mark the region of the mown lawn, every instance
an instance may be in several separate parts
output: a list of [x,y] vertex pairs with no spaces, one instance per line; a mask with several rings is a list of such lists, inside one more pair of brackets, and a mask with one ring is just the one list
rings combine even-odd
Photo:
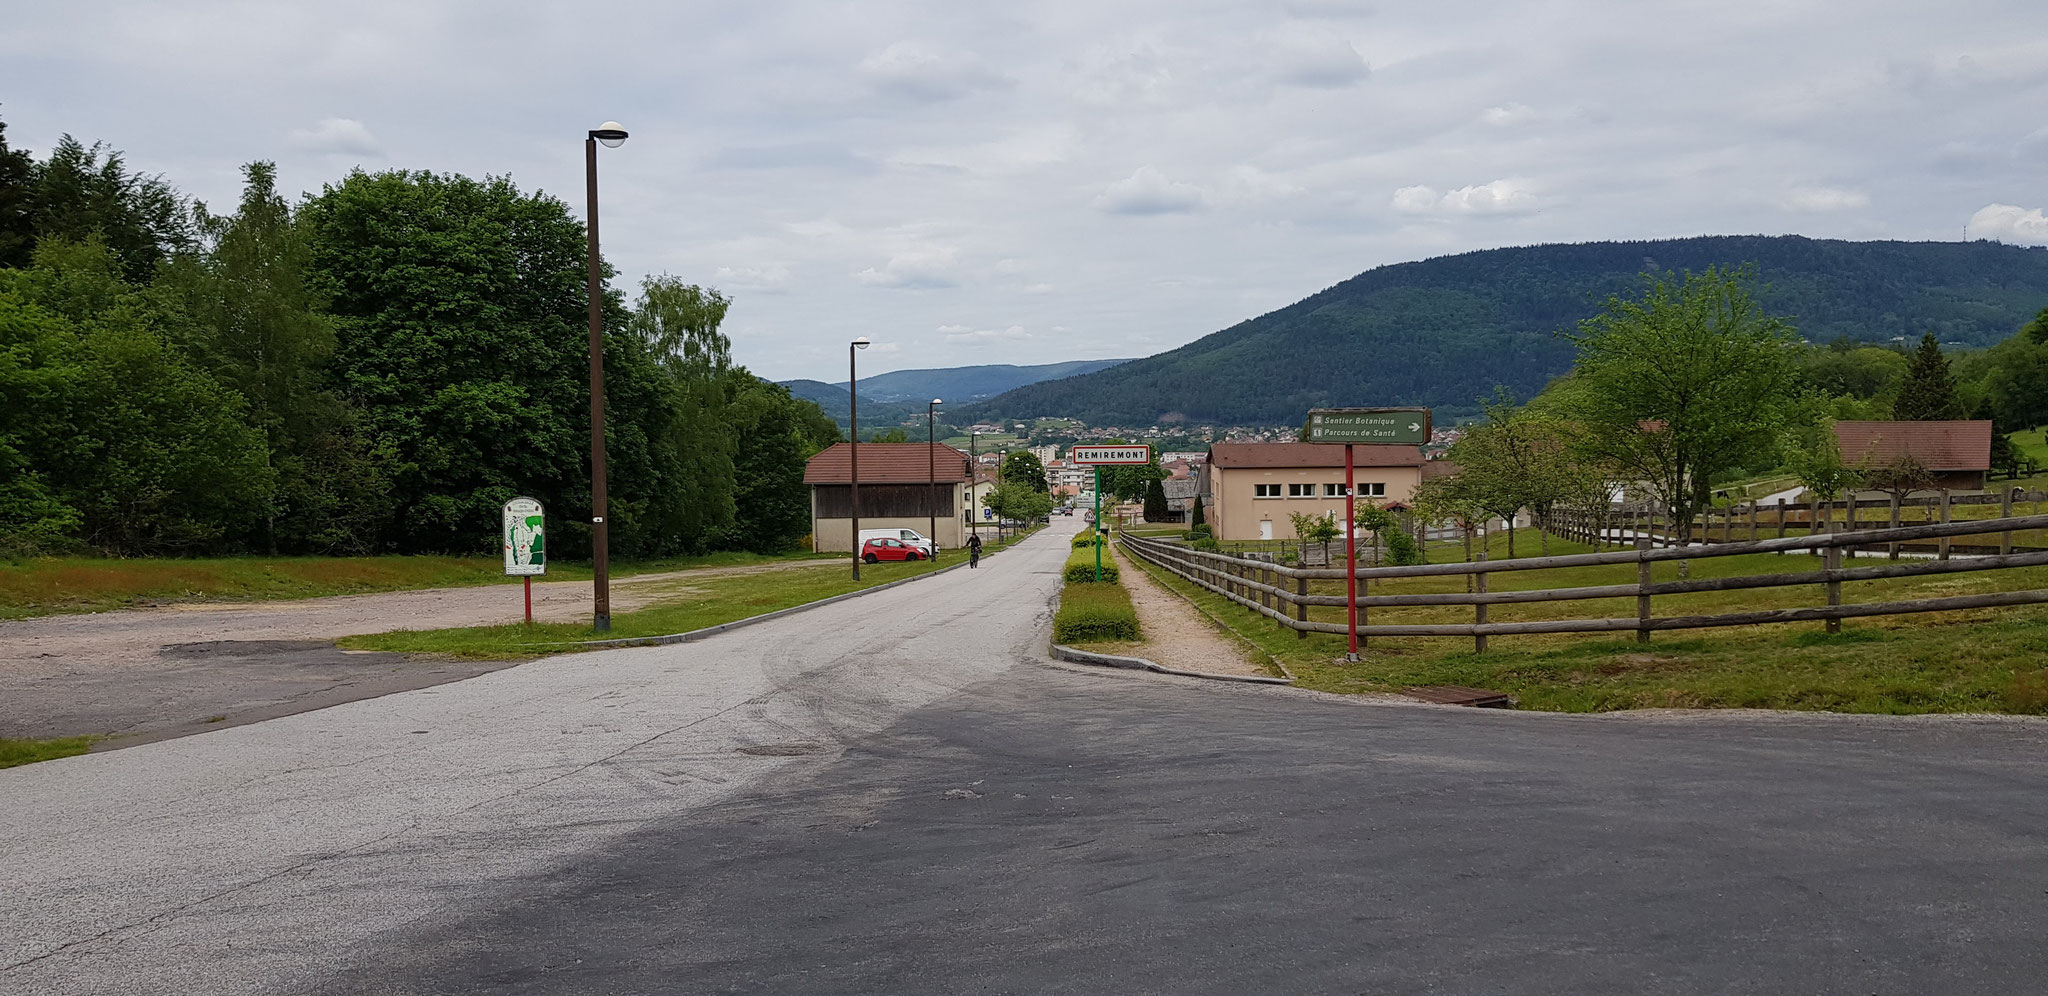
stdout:
[[[1285,664],[1305,687],[1337,692],[1396,691],[1415,685],[1458,684],[1511,692],[1526,709],[1597,711],[1653,707],[1751,707],[1889,713],[1956,712],[2048,713],[2048,605],[1843,620],[1841,635],[1827,636],[1822,622],[1654,633],[1649,645],[1637,644],[1633,633],[1492,636],[1486,654],[1475,653],[1470,637],[1370,638],[1358,664],[1345,663],[1343,635],[1311,634],[1305,639],[1244,608],[1147,565],[1153,576],[1181,591]],[[1854,603],[2048,587],[2048,568],[2029,568],[1843,584],[1843,602]],[[1818,584],[1794,587],[1662,596],[1652,606],[1658,616],[1708,614],[1824,604]],[[1494,591],[1633,583],[1638,567],[1629,564],[1559,570],[1494,573],[1489,586]],[[1634,598],[1489,606],[1489,621],[1635,616]],[[1818,557],[1753,555],[1693,559],[1688,577],[1703,578],[1819,569]],[[1471,622],[1471,606],[1370,608],[1364,622],[1387,624]],[[1371,581],[1369,595],[1465,591],[1464,576]],[[1313,620],[1343,623],[1345,609],[1313,607]],[[1680,577],[1676,561],[1653,565],[1657,582]],[[1587,552],[1587,546],[1551,539],[1552,554]],[[1316,594],[1342,594],[1341,580],[1313,585]],[[1505,556],[1504,538],[1496,537],[1490,556]]]
[[[86,612],[179,602],[282,600],[427,588],[503,583],[502,558],[429,556],[370,557],[97,558],[93,557],[50,557],[0,563],[0,619],[71,612]],[[613,566],[614,576],[711,566],[734,566],[815,556],[807,552],[766,556],[736,551]],[[587,564],[551,563],[545,580],[589,580],[592,571]]]
[[[966,555],[960,551],[944,551],[940,561],[895,562],[863,565],[861,581],[852,581],[849,560],[842,555],[817,566],[727,577],[646,582],[658,593],[656,602],[644,609],[613,615],[611,632],[597,635],[586,623],[524,624],[432,630],[405,630],[341,639],[337,645],[352,649],[438,654],[483,660],[515,660],[581,650],[580,641],[670,635],[721,624],[915,576],[961,563]],[[1020,537],[1001,544],[984,539],[984,558],[1017,542]]]

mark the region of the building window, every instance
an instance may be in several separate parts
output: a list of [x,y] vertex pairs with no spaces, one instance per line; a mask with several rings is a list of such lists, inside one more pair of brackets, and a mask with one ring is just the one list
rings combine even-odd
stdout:
[[1358,482],[1358,496],[1367,497],[1384,497],[1386,493],[1384,482]]
[[1254,484],[1254,498],[1281,498],[1281,484],[1274,483],[1272,484]]
[[1323,496],[1327,498],[1337,498],[1345,496],[1345,486],[1340,483],[1327,483],[1323,485]]
[[1288,484],[1288,498],[1313,498],[1315,494],[1315,484]]

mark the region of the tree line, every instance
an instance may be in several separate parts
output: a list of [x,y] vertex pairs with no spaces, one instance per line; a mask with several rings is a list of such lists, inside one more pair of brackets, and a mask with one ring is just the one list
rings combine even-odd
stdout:
[[[117,151],[64,138],[42,159],[8,147],[0,125],[0,553],[91,551],[120,555],[253,552],[298,554],[477,553],[495,549],[500,505],[517,494],[541,499],[555,524],[550,548],[567,558],[588,555],[590,519],[588,349],[584,227],[563,202],[504,180],[415,171],[354,172],[295,202],[279,192],[271,163],[248,164],[242,197],[231,213],[216,213],[155,177],[134,173]],[[840,433],[818,407],[734,364],[720,325],[730,302],[718,292],[661,275],[645,280],[632,301],[610,288],[603,299],[610,541],[618,556],[651,557],[729,548],[787,550],[810,530],[803,464]]]
[[1603,522],[1618,497],[1647,498],[1667,506],[1683,541],[1702,511],[1731,499],[1717,490],[1731,482],[1781,474],[1823,500],[1860,488],[1903,495],[1932,486],[1930,473],[1909,455],[1878,462],[1871,454],[1842,454],[1833,427],[1836,420],[1990,420],[1993,424],[1992,469],[2016,475],[2023,461],[2007,434],[2048,420],[2048,309],[1997,346],[1952,362],[1931,330],[1912,352],[1842,340],[1819,347],[1803,342],[1791,321],[1758,304],[1755,266],[1645,275],[1639,294],[1611,296],[1602,310],[1565,335],[1577,353],[1573,368],[1524,405],[1503,388],[1480,402],[1482,415],[1449,450],[1459,473],[1426,481],[1417,494],[1417,511],[1430,520],[1465,524],[1531,512],[1539,525],[1563,510],[1583,521]]

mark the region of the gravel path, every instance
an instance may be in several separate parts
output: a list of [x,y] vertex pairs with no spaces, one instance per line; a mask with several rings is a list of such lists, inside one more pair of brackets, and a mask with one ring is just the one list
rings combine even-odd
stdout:
[[[517,623],[523,616],[521,585],[509,578],[501,585],[433,589],[288,601],[184,604],[149,609],[38,617],[0,623],[0,737],[44,738],[85,734],[115,737],[107,746],[126,746],[474,676],[504,667],[503,663],[410,660],[401,655],[337,652],[330,643],[341,637],[390,631]],[[612,599],[614,612],[631,611],[696,580],[831,565],[832,561],[783,561],[758,565],[690,569],[614,579]],[[591,581],[535,583],[534,614],[539,621],[562,622],[588,618],[592,596]]]
[[1124,585],[1131,597],[1146,639],[1122,652],[1149,659],[1166,667],[1217,674],[1270,676],[1271,671],[1253,662],[1242,642],[1218,630],[1207,617],[1177,594],[1160,585],[1119,550],[1111,546]]

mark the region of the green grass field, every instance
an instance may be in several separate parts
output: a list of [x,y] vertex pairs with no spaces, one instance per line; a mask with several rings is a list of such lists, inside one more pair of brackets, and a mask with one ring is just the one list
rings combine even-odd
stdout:
[[5,768],[85,753],[96,738],[85,736],[46,740],[28,740],[0,738],[0,768]]
[[[947,550],[939,561],[894,562],[864,565],[860,582],[853,581],[846,556],[839,556],[818,566],[736,576],[646,582],[658,595],[650,607],[613,616],[611,632],[599,635],[586,623],[512,625],[431,630],[405,630],[341,639],[337,645],[351,649],[440,654],[473,659],[514,660],[574,651],[578,641],[666,635],[705,628],[915,576],[962,563],[965,553]],[[984,558],[1015,543],[1020,536],[1002,544],[985,539]]]
[[[1360,663],[1344,663],[1345,637],[1313,633],[1305,639],[1242,607],[1147,565],[1154,577],[1182,592],[1286,665],[1305,687],[1336,692],[1395,691],[1415,685],[1458,684],[1511,692],[1526,709],[1597,711],[1652,707],[1748,707],[1890,713],[1957,712],[2048,713],[2048,607],[2034,606],[1844,620],[1842,634],[1827,636],[1822,622],[1656,633],[1649,645],[1638,645],[1632,633],[1493,636],[1486,654],[1474,653],[1470,637],[1371,638]],[[1852,603],[2048,587],[2048,567],[1845,583],[1842,601]],[[1658,597],[1656,615],[1707,614],[1823,604],[1819,585]],[[1495,574],[1492,591],[1633,583],[1635,564]],[[1489,621],[1635,616],[1634,598],[1490,606]],[[1763,555],[1692,559],[1688,576],[1702,578],[1818,569],[1819,557]],[[1371,608],[1365,621],[1386,624],[1471,622],[1471,606]],[[1369,595],[1465,591],[1464,576],[1371,581]],[[1346,610],[1340,606],[1312,608],[1310,619],[1342,624]],[[1586,552],[1586,546],[1552,538],[1552,554]],[[1658,582],[1678,578],[1676,561],[1653,566]],[[1342,581],[1314,582],[1316,594],[1342,594]],[[1489,556],[1505,557],[1504,539],[1496,536]]]
[[[415,589],[503,583],[502,558],[426,556],[387,556],[383,557],[336,557],[134,558],[52,557],[0,563],[0,619],[183,602],[282,600]],[[613,565],[614,576],[712,566],[735,566],[816,556],[807,552],[767,556],[737,552],[722,552],[705,556]],[[547,580],[587,580],[592,576],[588,564],[556,563],[550,565]]]

